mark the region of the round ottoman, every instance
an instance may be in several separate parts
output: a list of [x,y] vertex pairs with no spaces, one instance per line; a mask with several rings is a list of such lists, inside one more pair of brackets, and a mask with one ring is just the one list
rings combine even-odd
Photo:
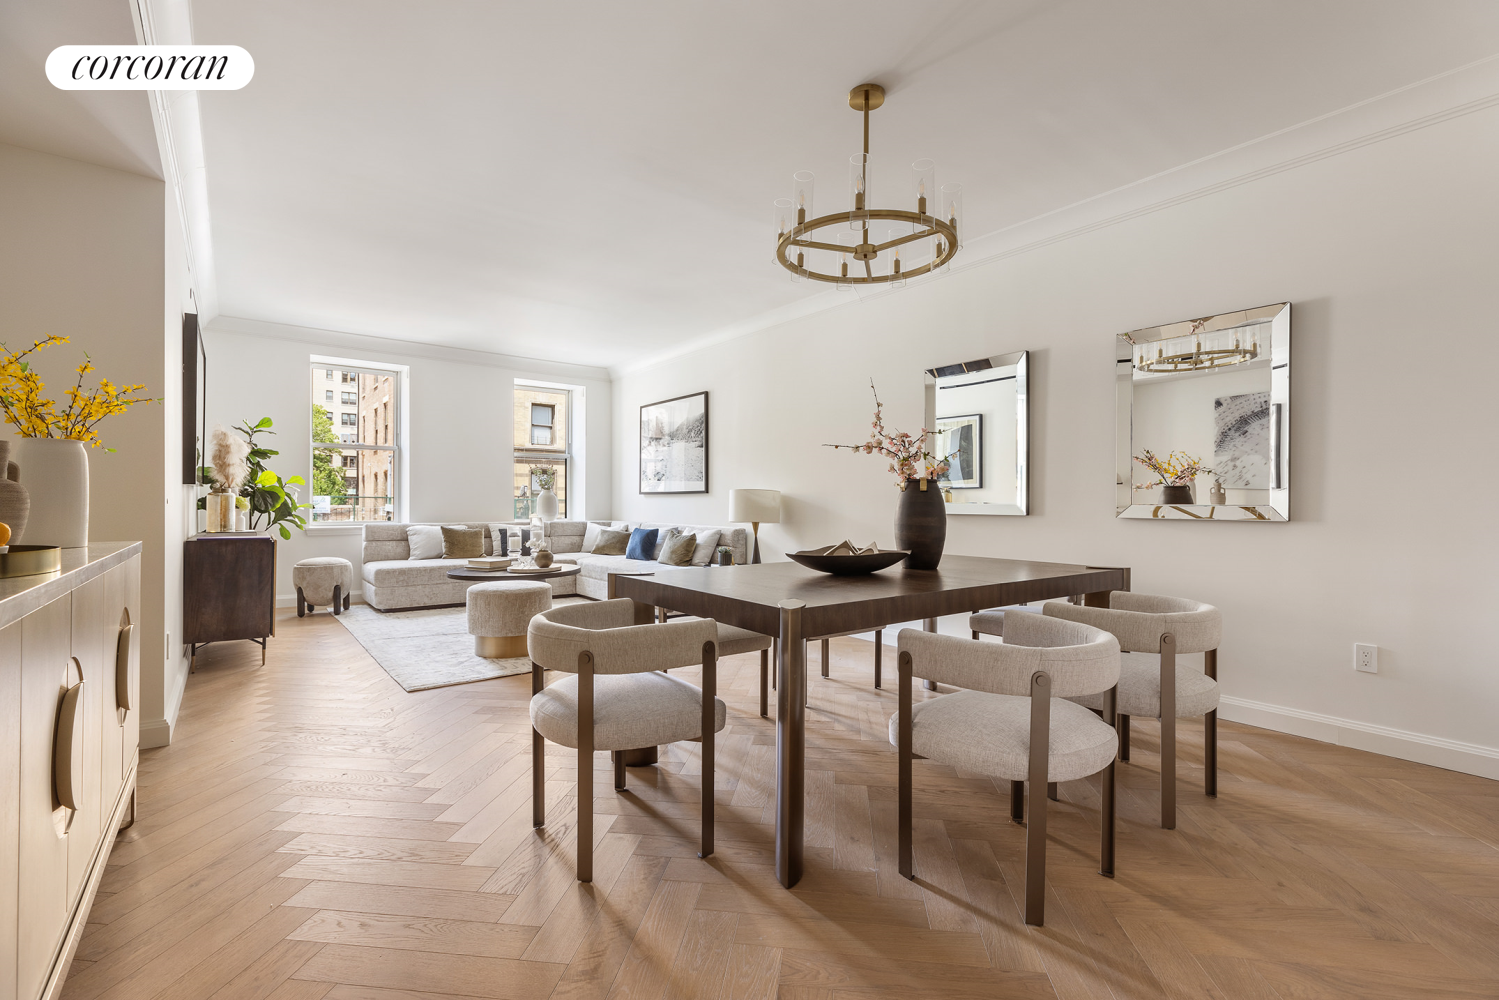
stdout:
[[542,581],[499,581],[475,584],[467,590],[467,618],[468,632],[475,636],[475,654],[487,658],[515,658],[527,656],[527,631],[531,620],[535,615],[551,609],[551,585]]
[[294,565],[292,579],[298,595],[298,616],[302,617],[319,605],[329,605],[335,615],[349,607],[350,591],[353,581],[353,568],[349,560],[336,557],[315,557],[299,561]]

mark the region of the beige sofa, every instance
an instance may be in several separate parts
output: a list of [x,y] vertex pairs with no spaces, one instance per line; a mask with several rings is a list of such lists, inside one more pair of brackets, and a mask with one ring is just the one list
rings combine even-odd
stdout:
[[[547,524],[545,532],[549,547],[558,558],[576,562],[582,568],[575,579],[577,594],[597,600],[608,599],[608,574],[613,573],[654,573],[660,566],[655,560],[634,560],[618,555],[598,555],[581,551],[588,522],[574,521],[554,521]],[[705,531],[720,531],[719,545],[732,551],[735,564],[747,563],[749,532],[742,527],[711,525],[678,524],[669,522],[611,522],[599,521],[594,523],[607,526],[658,529],[657,546],[653,554],[659,556],[667,528],[675,527],[686,533],[700,534]]]
[[[380,611],[408,610],[464,605],[471,582],[447,578],[447,570],[465,565],[466,559],[411,559],[406,529],[412,525],[404,523],[368,523],[364,526],[362,558],[363,597],[366,603]],[[485,555],[493,554],[494,548],[489,522],[439,522],[483,529]],[[550,581],[556,596],[575,594],[575,577],[561,577]]]

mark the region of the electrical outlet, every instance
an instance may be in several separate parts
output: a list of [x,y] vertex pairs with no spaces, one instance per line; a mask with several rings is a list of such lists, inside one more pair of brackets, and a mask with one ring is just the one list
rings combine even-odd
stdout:
[[1378,646],[1373,644],[1354,644],[1355,669],[1362,672],[1373,673],[1378,673]]

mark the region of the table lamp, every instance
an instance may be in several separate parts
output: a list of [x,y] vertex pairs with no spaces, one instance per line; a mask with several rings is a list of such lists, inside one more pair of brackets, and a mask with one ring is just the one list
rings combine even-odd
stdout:
[[758,529],[761,523],[780,523],[780,491],[767,489],[732,489],[730,493],[731,512],[730,520],[734,522],[749,522],[753,525],[754,541],[751,563],[761,563],[758,543]]

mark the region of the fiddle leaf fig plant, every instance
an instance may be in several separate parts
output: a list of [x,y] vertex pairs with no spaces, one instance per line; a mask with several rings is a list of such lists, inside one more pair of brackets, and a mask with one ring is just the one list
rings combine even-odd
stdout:
[[[248,504],[250,529],[275,528],[284,540],[291,539],[291,528],[306,529],[306,518],[298,511],[311,508],[311,504],[298,502],[297,497],[287,488],[305,485],[305,479],[299,475],[284,479],[265,465],[265,461],[280,454],[257,440],[257,436],[263,434],[275,435],[271,418],[265,417],[253,424],[246,420],[233,429],[244,436],[249,447],[248,458],[249,474],[238,492],[241,499]],[[205,507],[205,500],[199,499],[199,508]],[[205,476],[213,470],[204,468]]]

